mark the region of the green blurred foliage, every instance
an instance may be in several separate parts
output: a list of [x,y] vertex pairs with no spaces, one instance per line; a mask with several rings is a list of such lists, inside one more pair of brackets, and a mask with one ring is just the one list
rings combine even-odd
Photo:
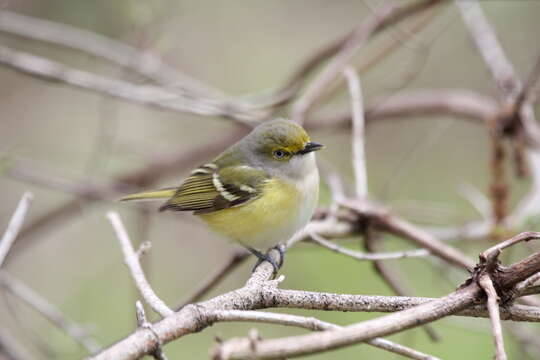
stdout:
[[[234,95],[244,95],[278,87],[310,53],[360,23],[380,1],[284,1],[60,0],[8,2],[7,9],[87,29],[153,52],[183,72]],[[169,304],[175,304],[191,292],[235,247],[207,231],[199,222],[184,214],[157,214],[152,205],[147,235],[141,227],[141,217],[134,206],[111,202],[82,207],[74,220],[57,227],[51,226],[23,240],[29,245],[11,257],[8,269],[78,322],[93,326],[97,338],[106,346],[130,333],[135,328],[134,303],[138,297],[123,262],[120,250],[104,212],[112,208],[120,211],[134,241],[152,240],[153,250],[143,259],[155,291]],[[32,78],[0,67],[0,100],[2,111],[0,126],[0,175],[13,158],[44,174],[84,182],[102,182],[117,174],[141,167],[160,154],[189,149],[222,135],[231,125],[225,120],[159,111]],[[457,119],[436,117],[385,122],[371,126],[366,144],[370,192],[405,217],[419,223],[448,225],[464,223],[479,216],[457,193],[455,188],[464,181],[486,191],[489,181],[489,139],[484,128]],[[444,88],[464,88],[494,95],[494,86],[453,5],[448,4],[428,27],[362,77],[367,102],[378,96],[391,96],[426,53],[425,64],[405,89]],[[305,243],[287,253],[284,288],[364,294],[393,294],[367,263],[360,263]],[[433,344],[420,328],[389,338],[445,359],[487,359],[494,353],[487,319],[448,318],[433,324],[443,341]],[[484,6],[518,72],[524,77],[534,64],[538,51],[540,1],[485,1]],[[0,322],[34,352],[51,359],[83,358],[84,351],[29,309],[6,294],[0,306]],[[409,259],[390,262],[400,273],[412,295],[438,297],[454,289],[467,275],[461,272],[435,267],[433,262],[422,259]],[[27,189],[36,194],[28,224],[73,197],[61,191],[1,176],[0,181],[0,230],[7,222],[20,195]],[[94,72],[138,81],[121,69],[84,54],[0,33],[1,44],[47,57]],[[197,334],[191,335],[164,347],[170,359],[206,359],[216,337],[245,336],[253,324],[218,324]],[[328,147],[318,155],[323,163],[331,163],[351,183],[349,134],[323,130],[310,135]],[[361,344],[333,352],[316,355],[312,359],[394,359],[394,355]],[[343,324],[372,318],[378,314],[289,311]],[[215,295],[241,286],[248,277],[252,263],[241,266],[208,296]],[[297,329],[257,325],[264,338],[305,333]],[[512,203],[516,202],[528,187],[529,181],[512,180]],[[511,360],[525,356],[507,333],[506,342]],[[490,243],[457,244],[473,257]],[[386,241],[387,250],[411,248],[405,241],[389,237]],[[176,185],[191,169],[183,169],[158,185]],[[358,55],[361,59],[377,51],[377,40]],[[329,106],[346,106],[347,95],[337,96]],[[401,25],[384,36],[399,36],[407,27]],[[357,249],[360,240],[351,238],[342,243]],[[514,250],[512,260],[525,255],[527,250]],[[538,227],[538,219],[530,219],[528,231]],[[328,201],[328,189],[323,187],[322,201]]]

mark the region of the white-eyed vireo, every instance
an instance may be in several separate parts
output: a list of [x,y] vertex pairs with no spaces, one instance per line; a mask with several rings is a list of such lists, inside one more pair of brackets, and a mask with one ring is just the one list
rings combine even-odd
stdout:
[[[188,178],[178,187],[138,193],[124,197],[122,200],[168,199],[160,210],[192,211],[206,222],[211,229],[241,244],[262,260],[270,260],[261,251],[285,242],[306,225],[313,215],[318,200],[319,178],[314,151],[321,149],[322,145],[311,141],[304,128],[290,121],[280,119],[262,123],[249,134],[223,152],[212,161],[193,170]],[[270,261],[276,269],[278,265]]]

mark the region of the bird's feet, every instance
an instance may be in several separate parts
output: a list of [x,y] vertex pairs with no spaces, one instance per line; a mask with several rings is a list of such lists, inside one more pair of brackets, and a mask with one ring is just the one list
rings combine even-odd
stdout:
[[[251,248],[247,248],[250,252],[258,258],[258,260],[254,267],[253,266],[252,273],[262,262],[266,261],[270,263],[273,267],[273,276],[275,277],[283,264],[284,260],[285,250],[285,245],[279,244],[271,248],[264,254],[255,249]],[[279,260],[277,263],[275,260],[270,254],[272,250],[276,250],[279,254]]]

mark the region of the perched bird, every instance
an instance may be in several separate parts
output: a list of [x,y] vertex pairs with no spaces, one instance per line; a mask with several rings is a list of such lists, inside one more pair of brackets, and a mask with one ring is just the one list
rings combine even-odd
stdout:
[[319,176],[314,153],[324,146],[311,141],[305,130],[294,122],[280,119],[262,123],[246,136],[223,152],[212,161],[193,170],[188,178],[178,187],[138,193],[126,196],[122,200],[168,199],[159,210],[191,211],[209,225],[211,229],[242,245],[259,258],[259,262],[266,260],[272,263],[276,272],[279,267],[264,251],[285,242],[306,225],[313,215],[318,200],[319,184]]

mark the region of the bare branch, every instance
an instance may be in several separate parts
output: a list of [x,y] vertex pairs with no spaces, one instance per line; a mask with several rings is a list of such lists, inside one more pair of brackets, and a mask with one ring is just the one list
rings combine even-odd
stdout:
[[[367,127],[378,121],[394,119],[398,120],[422,116],[448,115],[482,124],[497,115],[499,110],[498,104],[492,99],[483,95],[468,90],[458,89],[448,89],[442,90],[435,89],[431,90],[411,90],[398,93],[388,98],[376,100],[366,108],[365,114]],[[318,115],[306,122],[305,126],[309,129],[316,129],[322,127],[328,127],[349,128],[351,124],[351,112],[349,108],[339,112],[324,116]]]
[[363,98],[360,80],[354,68],[347,66],[343,71],[348,83],[351,100],[352,118],[353,122],[352,141],[353,154],[352,159],[355,176],[356,186],[356,196],[360,198],[365,198],[368,194],[367,163],[365,153],[365,126]]
[[[539,272],[534,275],[530,277],[522,282],[517,284],[515,290],[518,296],[522,296],[528,291],[530,287],[534,286],[539,280],[540,282],[540,272]],[[540,293],[540,292],[533,292],[536,293]]]
[[231,272],[235,269],[241,264],[249,257],[250,253],[244,250],[240,250],[233,253],[221,267],[219,268],[210,276],[190,295],[184,300],[181,303],[177,308],[178,310],[187,305],[195,302],[199,300],[216,286]]
[[496,245],[491,247],[483,252],[479,257],[490,264],[494,264],[496,262],[499,255],[503,250],[518,243],[533,240],[540,239],[540,232],[523,232],[507,240],[501,242]]
[[90,353],[96,353],[101,347],[95,339],[89,335],[88,331],[80,326],[76,323],[68,318],[57,308],[36,292],[14,277],[9,275],[4,271],[0,273],[0,285],[12,294],[32,308],[78,343]]
[[213,102],[205,102],[200,99],[195,100],[187,97],[183,97],[174,92],[162,87],[147,85],[137,85],[125,81],[109,78],[88,72],[71,68],[60,63],[41,57],[27,53],[14,50],[4,46],[0,46],[0,63],[20,72],[50,81],[64,83],[79,88],[125,100],[165,110],[190,113],[209,116],[222,116],[236,119],[245,126],[250,126],[256,123],[252,121],[252,116],[248,114],[233,114],[228,110],[232,107]]
[[120,65],[159,83],[173,88],[177,91],[188,92],[196,94],[211,94],[215,96],[222,96],[221,91],[210,87],[180,72],[174,68],[165,64],[156,56],[147,51],[143,52],[133,47],[102,35],[72,26],[16,13],[5,10],[0,10],[0,31],[78,50]]
[[358,213],[358,215],[367,217],[376,227],[393,234],[408,240],[430,251],[430,253],[456,266],[467,269],[471,269],[474,265],[473,261],[456,249],[442,242],[426,231],[416,226],[393,214],[385,208],[377,204],[365,201],[353,200],[347,199],[342,205]]
[[[272,307],[298,307],[304,309],[355,311],[397,311],[408,308],[397,313],[336,330],[329,330],[314,337],[310,335],[295,337],[290,341],[287,339],[263,340],[257,343],[257,356],[263,357],[292,356],[320,351],[368,340],[379,336],[383,336],[426,323],[451,314],[488,317],[488,313],[484,306],[473,306],[484,295],[482,290],[473,280],[455,292],[439,299],[332,294],[310,292],[295,290],[281,290],[276,287],[280,280],[269,280],[273,273],[273,267],[266,261],[257,267],[244,287],[219,296],[199,304],[186,306],[179,311],[153,325],[160,343],[164,344],[187,334],[198,331],[208,325],[207,314],[215,310],[251,310]],[[145,333],[136,332],[105,350],[93,359],[135,359],[156,349],[156,338]],[[500,272],[497,282],[502,292],[510,290],[519,282],[540,271],[540,253],[536,253]],[[519,305],[514,305],[501,309],[501,319],[510,319],[524,321],[540,321],[540,308]],[[248,343],[244,349],[234,353],[239,357],[252,356],[251,349]],[[279,252],[272,251],[268,254],[278,260]]]
[[319,99],[325,92],[328,86],[343,70],[346,65],[356,53],[363,46],[374,30],[378,27],[382,20],[392,15],[396,8],[387,7],[374,16],[370,18],[358,27],[351,35],[343,45],[340,50],[315,79],[310,84],[303,95],[295,104],[292,111],[292,119],[302,124],[308,111]]
[[136,313],[137,323],[139,328],[149,330],[156,338],[157,346],[155,350],[150,354],[157,360],[168,360],[162,349],[159,340],[159,338],[155,332],[151,323],[147,320],[143,305],[140,301],[136,301]]
[[[213,322],[255,322],[275,324],[299,327],[310,330],[319,331],[341,329],[341,326],[330,323],[311,317],[306,317],[294,315],[256,311],[228,310],[217,310],[209,315]],[[365,342],[368,344],[412,359],[425,360],[436,360],[438,358],[422,353],[418,351],[387,340],[379,338],[376,338]],[[219,346],[214,352],[213,358],[226,358],[222,352]]]
[[[405,283],[400,276],[400,271],[393,266],[387,266],[390,265],[382,261],[373,261],[373,266],[375,270],[388,285],[395,294],[399,296],[408,296],[410,292],[406,288]],[[365,248],[368,252],[373,253],[381,252],[383,248],[382,242],[377,239],[376,234],[370,226],[367,225],[363,238]],[[432,341],[440,341],[440,336],[431,325],[427,324],[421,327]]]
[[540,78],[540,56],[539,56],[530,74],[527,78],[526,82],[520,92],[516,98],[515,103],[516,108],[520,109],[523,105],[527,103],[531,103],[535,101],[537,89],[538,82]]
[[481,215],[484,220],[490,221],[492,217],[491,215],[492,213],[490,203],[488,199],[479,189],[468,183],[463,183],[458,186],[458,193],[471,204],[474,209]]
[[124,261],[131,273],[131,275],[141,295],[154,311],[163,317],[171,316],[174,312],[155,294],[147,280],[141,267],[137,253],[134,249],[119,216],[116,212],[111,211],[107,213],[107,217],[111,223],[114,229],[124,255]]
[[483,274],[485,275],[481,276],[478,282],[481,288],[483,289],[487,296],[487,305],[489,312],[492,326],[492,330],[496,347],[496,360],[507,360],[506,352],[505,352],[499,311],[498,296],[492,281],[488,274]]
[[17,237],[22,226],[31,202],[33,198],[33,194],[29,192],[23,193],[23,195],[14,213],[0,242],[0,268],[1,268],[13,243]]
[[455,2],[469,31],[474,42],[497,84],[498,88],[504,92],[505,96],[516,96],[520,86],[517,80],[513,66],[509,61],[497,38],[496,33],[489,23],[481,7],[480,3],[476,0],[463,1],[457,0]]
[[421,249],[397,252],[379,253],[364,253],[346,248],[329,241],[317,233],[311,232],[310,235],[312,241],[323,247],[333,251],[353,258],[362,261],[373,261],[397,259],[428,256],[430,253],[425,249]]
[[371,35],[386,29],[389,25],[398,23],[402,20],[421,11],[428,9],[442,1],[438,0],[428,0],[426,1],[420,1],[407,6],[398,7],[396,6],[389,6],[381,10],[361,24],[349,34],[326,49],[327,51],[323,53],[324,57],[335,55],[325,67],[310,84],[303,95],[297,101],[293,106],[292,115],[292,119],[302,124],[309,109],[327,92],[328,85],[337,78],[342,71],[344,67],[364,44]]
[[4,328],[0,328],[0,358],[5,357],[5,360],[26,360],[31,358],[26,349],[15,340]]
[[[231,350],[227,351],[228,359],[243,359],[255,356],[261,359],[270,359],[286,357],[292,357],[330,350],[367,340],[375,337],[389,335],[406,329],[433,321],[469,308],[481,297],[483,291],[475,281],[469,281],[465,286],[446,296],[393,314],[347,326],[342,329],[327,331],[321,334],[312,334],[269,340],[262,340],[258,342],[256,348],[250,347],[245,340],[241,343],[237,341],[231,346]],[[498,284],[502,290],[509,290],[518,282],[532,275],[536,269],[540,268],[540,253],[537,253],[507,268],[505,272],[499,274]],[[273,301],[278,301],[274,296]],[[226,348],[226,343],[221,347]],[[517,280],[518,276],[521,280]]]

